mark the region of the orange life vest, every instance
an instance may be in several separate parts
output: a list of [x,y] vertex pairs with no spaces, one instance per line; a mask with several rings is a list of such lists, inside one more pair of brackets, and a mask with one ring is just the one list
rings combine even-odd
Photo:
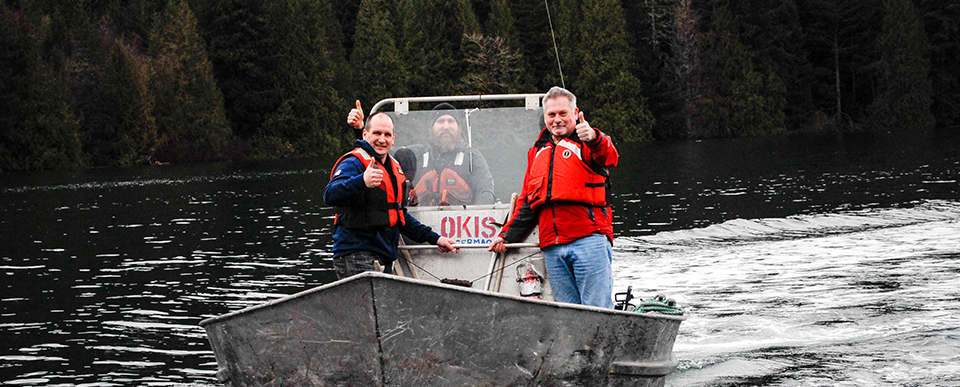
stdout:
[[[419,179],[414,191],[419,201],[419,206],[455,205],[472,204],[474,200],[474,194],[472,189],[456,170],[448,167],[438,172],[435,168],[424,173]],[[464,152],[458,152],[452,166],[463,166]],[[429,152],[422,155],[424,169],[429,166],[430,154]]]
[[332,170],[336,172],[336,166],[347,157],[353,156],[360,160],[366,170],[371,163],[376,163],[376,167],[385,171],[380,185],[376,189],[366,188],[358,199],[358,205],[337,207],[334,224],[352,229],[378,229],[405,224],[404,189],[406,182],[405,176],[398,161],[390,155],[390,170],[364,150],[359,147],[341,156]]
[[531,209],[535,210],[542,205],[551,202],[573,202],[592,207],[607,207],[606,195],[607,178],[608,174],[606,170],[598,167],[592,168],[582,158],[582,144],[565,138],[554,144],[549,142],[537,151],[534,157],[529,170],[530,178],[527,183],[527,195],[526,200],[530,205]]
[[434,170],[429,171],[422,176],[416,186],[415,191],[417,196],[421,201],[419,204],[423,206],[452,205],[469,204],[473,202],[473,193],[471,189],[464,179],[456,172],[450,169],[445,169],[440,172],[440,179],[437,178],[437,172]]

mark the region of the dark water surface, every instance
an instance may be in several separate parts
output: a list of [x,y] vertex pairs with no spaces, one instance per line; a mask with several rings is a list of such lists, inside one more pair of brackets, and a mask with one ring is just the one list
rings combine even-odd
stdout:
[[[621,147],[621,165],[614,170],[616,231],[614,263],[617,291],[630,286],[643,298],[660,292],[678,300],[689,311],[674,349],[682,364],[666,383],[673,386],[877,386],[960,385],[960,143],[960,139],[926,136],[845,138],[824,136],[671,143]],[[106,169],[92,171],[0,175],[0,384],[32,386],[215,385],[216,364],[199,321],[332,281],[330,215],[320,198],[333,159]]]

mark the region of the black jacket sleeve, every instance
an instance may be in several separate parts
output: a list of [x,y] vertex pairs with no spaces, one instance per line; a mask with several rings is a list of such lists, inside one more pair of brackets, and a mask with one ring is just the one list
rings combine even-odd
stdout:
[[535,212],[530,208],[530,204],[525,202],[519,210],[516,217],[512,222],[505,235],[499,235],[502,237],[509,243],[516,243],[525,239],[537,224],[538,218]]

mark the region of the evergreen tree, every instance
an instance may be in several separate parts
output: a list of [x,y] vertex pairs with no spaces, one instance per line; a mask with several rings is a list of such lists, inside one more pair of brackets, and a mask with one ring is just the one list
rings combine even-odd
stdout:
[[[350,57],[354,48],[355,36],[359,29],[359,11],[362,6],[363,0],[330,0],[330,6],[336,23],[331,23],[331,26],[336,26],[340,28],[340,32],[336,35],[341,39],[342,55],[345,59]],[[395,0],[390,3],[394,4]]]
[[[828,128],[863,127],[893,128],[960,127],[960,0],[647,0],[640,2],[605,0],[554,0],[511,3],[507,0],[283,0],[268,2],[249,0],[82,0],[74,1],[6,1],[0,41],[0,169],[39,169],[81,164],[110,165],[135,163],[157,150],[157,160],[180,161],[216,159],[234,132],[234,144],[247,147],[247,156],[266,158],[336,153],[349,135],[339,117],[356,97],[367,107],[387,96],[538,92],[560,84],[577,93],[588,120],[621,141],[658,138],[762,135],[800,127]],[[208,46],[196,37],[198,25]]]
[[64,68],[69,55],[77,49],[78,40],[82,39],[77,35],[88,33],[93,30],[92,26],[96,19],[87,15],[86,11],[82,8],[82,2],[67,2],[54,8],[49,15],[49,31],[45,52],[50,58],[52,65],[58,68]]
[[849,1],[815,0],[799,0],[798,4],[804,31],[804,48],[810,60],[811,68],[810,90],[814,104],[812,109],[822,122],[814,122],[814,129],[833,127],[839,129],[847,129],[861,116],[864,101],[870,100],[873,96],[865,91],[873,90],[875,68],[872,64],[876,61],[875,32],[876,6],[870,5],[874,0]]
[[712,9],[709,31],[702,35],[701,46],[702,79],[700,96],[696,104],[697,115],[700,119],[695,137],[723,137],[764,135],[776,133],[783,130],[785,122],[786,91],[774,68],[758,68],[763,61],[758,59],[757,54],[744,44],[741,38],[741,24],[728,7],[721,3]]
[[653,130],[654,138],[660,138],[675,135],[683,136],[686,131],[682,116],[682,104],[678,92],[672,60],[673,51],[676,37],[676,18],[683,16],[674,14],[683,1],[673,0],[647,0],[643,1],[623,1],[622,5],[626,16],[626,27],[631,46],[635,48],[636,75],[643,86],[642,95],[646,96],[649,107],[656,120]]
[[[813,82],[811,84],[811,91],[818,114],[825,115],[823,111],[830,112],[829,125],[836,121],[838,117],[843,117],[840,58],[845,51],[844,32],[845,27],[840,15],[838,2],[830,0],[801,0],[799,4],[801,9],[801,20],[806,32],[805,49],[811,58]],[[817,129],[822,129],[821,125],[826,123],[815,123]]]
[[[560,0],[552,3],[556,7],[551,7],[553,26],[553,34],[556,39],[556,47],[549,49],[553,62],[552,66],[558,68],[555,72],[547,73],[543,81],[550,87],[556,85],[571,89],[575,88],[573,80],[578,79],[579,71],[582,66],[583,61],[580,48],[580,44],[594,44],[592,37],[589,43],[582,42],[580,33],[583,16],[583,0]],[[571,90],[576,94],[580,94],[578,90]]]
[[937,86],[933,89],[933,104],[931,108],[939,127],[949,127],[955,130],[960,129],[960,65],[960,4],[960,0],[921,0],[919,8],[922,12],[927,37],[930,45],[931,51],[929,56],[931,61],[931,83]]
[[775,134],[783,131],[786,120],[785,108],[787,104],[785,87],[777,76],[771,69],[764,72],[754,70],[752,54],[740,47],[734,58],[741,63],[740,74],[734,74],[735,78],[732,81],[730,101],[730,126],[727,130],[728,135],[741,136],[757,136]]
[[95,165],[131,165],[151,156],[159,141],[154,114],[154,100],[149,88],[149,80],[144,57],[136,52],[135,48],[125,43],[122,38],[114,38],[110,56],[104,68],[103,85],[102,92],[97,110],[89,113],[98,117],[98,125],[87,129],[85,144]]
[[457,93],[459,89],[456,85],[465,74],[467,66],[462,48],[464,36],[481,31],[469,2],[453,0],[401,0],[399,13],[402,24],[401,36],[403,40],[401,56],[408,67],[408,90],[413,96],[446,95]]
[[[351,101],[355,99],[356,89],[353,83],[356,75],[348,63],[347,46],[345,42],[344,32],[338,19],[338,15],[343,12],[338,10],[332,5],[335,3],[341,6],[353,6],[343,3],[344,0],[317,0],[315,4],[308,5],[318,13],[312,17],[316,21],[307,21],[319,23],[320,32],[324,40],[326,63],[333,76],[331,85],[340,97]],[[355,22],[355,20],[349,20],[346,22]]]
[[560,2],[556,0],[546,0],[542,2],[523,1],[511,3],[511,10],[515,20],[515,30],[518,37],[518,43],[517,47],[525,63],[525,71],[529,84],[528,89],[537,92],[544,92],[554,85],[560,85],[559,72],[547,10],[548,5],[552,14],[556,12]]
[[468,72],[463,78],[458,86],[464,94],[472,93],[491,94],[505,94],[516,93],[518,88],[522,86],[520,62],[522,58],[518,53],[510,48],[502,37],[487,37],[478,33],[466,35],[466,60],[469,64]]
[[700,120],[695,126],[696,132],[690,134],[695,138],[724,136],[729,125],[731,85],[730,79],[734,70],[738,70],[742,63],[735,61],[735,51],[739,43],[736,39],[735,27],[733,17],[725,7],[717,7],[710,12],[710,26],[702,36],[701,43],[702,48],[701,57],[703,65],[701,94],[696,103],[696,107]]
[[699,15],[692,7],[692,0],[680,0],[676,5],[673,13],[675,24],[672,29],[672,34],[669,38],[672,54],[666,65],[664,75],[669,78],[663,82],[672,85],[670,95],[675,96],[673,101],[678,129],[667,134],[679,137],[693,137],[697,134],[698,117],[697,105],[700,95],[702,66],[700,60],[700,48]]
[[139,44],[134,48],[139,50],[145,48],[139,45],[146,42],[141,38],[147,37],[151,28],[153,15],[162,11],[166,4],[166,1],[144,0],[130,0],[118,1],[114,0],[112,1],[96,2],[92,2],[91,5],[101,9],[99,14],[108,16],[111,22],[111,27],[120,34],[127,36],[128,44],[133,43]]
[[[500,63],[511,67],[495,70],[501,72],[509,72],[511,75],[505,75],[501,83],[509,86],[505,88],[501,86],[500,90],[511,90],[511,92],[534,92],[538,90],[532,87],[533,81],[532,72],[526,70],[530,68],[529,61],[521,53],[522,45],[516,25],[516,20],[513,14],[508,0],[489,0],[490,11],[483,28],[483,38],[486,42],[487,52],[493,53],[498,52],[504,52],[506,56]],[[469,50],[478,48],[476,35],[468,35],[467,47],[469,67],[468,72],[477,74],[475,51]],[[494,43],[498,38],[503,43]]]
[[646,104],[646,99],[641,93],[641,83],[633,74],[633,56],[625,31],[624,12],[616,0],[583,0],[575,39],[575,48],[578,71],[572,82],[573,91],[583,99],[578,104],[588,122],[610,134],[618,140],[631,141],[643,141],[652,139],[651,134],[654,119]]
[[883,130],[920,130],[932,127],[935,123],[930,109],[932,104],[929,61],[926,56],[929,49],[918,14],[910,0],[884,0],[884,31],[877,42],[881,57],[878,66],[880,70],[879,92],[871,108],[871,127]]
[[508,0],[489,0],[490,6],[490,10],[489,15],[483,27],[483,33],[487,36],[501,38],[508,47],[517,47],[519,38],[515,26],[516,22],[510,8],[510,4]]
[[407,95],[404,68],[400,60],[396,42],[394,37],[398,29],[393,20],[395,12],[390,6],[392,2],[385,0],[363,0],[357,19],[357,30],[355,36],[354,49],[350,58],[350,66],[356,74],[354,84],[357,91],[354,99],[359,99],[365,109],[369,109],[379,100],[390,97]]
[[235,134],[245,139],[255,136],[269,113],[277,110],[282,103],[274,80],[280,66],[280,45],[276,34],[271,27],[269,16],[264,6],[269,3],[256,0],[224,0],[208,3],[205,14],[207,18],[201,31],[206,40],[216,79],[224,96],[226,114]]
[[[750,52],[756,54],[753,61],[755,71],[764,74],[772,73],[785,87],[782,91],[787,99],[785,110],[792,122],[805,125],[809,120],[808,113],[813,107],[810,83],[812,70],[803,47],[804,35],[800,23],[799,11],[794,0],[743,0],[730,2],[728,6],[733,14],[738,16],[739,40]],[[725,1],[718,1],[722,5]]]
[[260,143],[258,157],[299,156],[312,156],[340,152],[340,139],[345,138],[341,119],[334,119],[341,115],[345,104],[333,86],[335,66],[329,54],[333,51],[330,44],[339,45],[339,41],[330,41],[328,28],[324,23],[329,21],[324,15],[329,13],[328,3],[320,0],[286,0],[269,4],[270,23],[275,29],[274,33],[278,36],[279,64],[277,72],[273,74],[276,93],[281,103],[277,109],[267,114],[255,140]]
[[132,46],[125,43],[122,37],[114,37],[105,31],[101,31],[104,44],[109,44],[110,51],[105,61],[89,68],[87,72],[103,74],[94,79],[81,81],[80,85],[90,86],[81,90],[89,93],[78,106],[83,115],[83,138],[84,152],[91,158],[93,165],[131,165],[151,156],[161,140],[158,136],[156,122],[154,115],[154,98],[149,89],[149,78],[145,57]]
[[644,1],[621,1],[626,17],[626,27],[632,47],[641,47],[645,50],[659,51],[665,46],[669,44],[673,31],[674,11],[681,1],[675,0],[648,0]]
[[101,140],[99,135],[105,127],[112,127],[116,111],[112,111],[105,105],[105,83],[106,69],[116,37],[112,35],[108,25],[109,18],[102,17],[90,25],[76,29],[76,48],[67,54],[65,66],[66,82],[71,92],[71,105],[80,121],[80,136],[85,163],[102,166],[114,164],[107,147],[109,135]]
[[197,31],[196,20],[187,3],[182,0],[168,0],[166,10],[158,17],[150,34],[149,53],[153,60],[152,88],[156,96],[156,113],[158,130],[167,141],[157,156],[158,161],[201,161],[219,158],[232,134],[224,112],[223,97],[213,77],[213,70],[203,43]]
[[868,115],[868,109],[873,100],[877,88],[878,70],[876,64],[880,57],[878,50],[877,41],[884,18],[882,0],[842,0],[840,11],[845,25],[850,26],[844,31],[847,44],[846,55],[841,57],[841,67],[845,68],[847,74],[841,77],[846,81],[843,88],[844,100],[849,102],[850,108],[844,108],[845,114],[850,114],[854,122],[862,122],[866,120]]
[[49,65],[42,54],[47,32],[39,14],[13,11],[0,4],[0,97],[0,170],[28,170],[66,168],[80,165],[80,145],[78,137],[79,123],[69,109],[68,90],[58,69]]

